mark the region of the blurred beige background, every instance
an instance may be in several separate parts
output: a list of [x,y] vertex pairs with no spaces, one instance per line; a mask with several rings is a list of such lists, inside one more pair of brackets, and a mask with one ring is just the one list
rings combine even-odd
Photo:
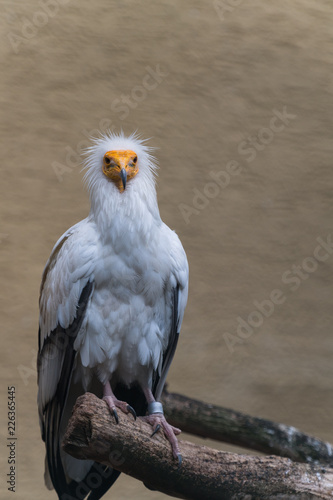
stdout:
[[[0,236],[1,282],[1,469],[7,473],[7,385],[17,386],[18,472],[16,499],[55,499],[43,486],[44,451],[37,420],[35,362],[37,345],[38,297],[41,274],[54,242],[69,227],[86,216],[89,208],[78,157],[81,148],[88,145],[87,135],[109,127],[130,133],[136,129],[154,145],[159,163],[158,196],[162,218],[180,235],[190,262],[190,295],[180,341],[169,377],[169,390],[295,426],[333,443],[332,412],[333,355],[332,254],[315,248],[333,234],[332,221],[332,116],[333,8],[331,0],[232,1],[162,1],[54,0],[1,2],[1,97],[3,112],[1,124],[2,157],[0,193],[1,215]],[[162,499],[166,497],[123,475],[106,498]],[[265,318],[253,312],[278,289],[280,300]],[[259,326],[249,326],[238,335],[239,317]],[[3,474],[1,498],[10,498]],[[226,445],[207,442],[222,449],[232,449]],[[212,183],[215,174],[224,187]]]

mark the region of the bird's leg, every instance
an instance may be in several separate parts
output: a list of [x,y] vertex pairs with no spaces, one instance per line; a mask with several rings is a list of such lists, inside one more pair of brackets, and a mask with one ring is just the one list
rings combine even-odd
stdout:
[[127,414],[130,413],[133,415],[134,419],[136,419],[136,413],[134,409],[130,405],[123,401],[118,400],[114,394],[111,387],[110,382],[107,382],[103,387],[103,400],[106,401],[111,413],[113,414],[117,424],[119,423],[119,420],[116,408],[119,408],[123,412]]
[[152,437],[158,432],[162,429],[166,437],[170,443],[172,448],[173,455],[178,461],[179,465],[181,465],[182,458],[180,452],[178,441],[176,435],[180,434],[181,430],[169,424],[166,420],[163,413],[163,407],[161,403],[156,401],[150,389],[146,387],[143,391],[147,401],[148,405],[148,415],[140,418],[152,425],[153,429]]

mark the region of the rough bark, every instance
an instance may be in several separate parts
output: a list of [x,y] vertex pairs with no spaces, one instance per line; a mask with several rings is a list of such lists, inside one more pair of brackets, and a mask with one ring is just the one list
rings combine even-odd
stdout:
[[163,435],[157,434],[151,439],[151,427],[140,419],[134,420],[131,415],[119,414],[119,425],[116,424],[105,403],[94,395],[88,393],[78,399],[69,422],[63,444],[64,450],[79,459],[92,459],[111,466],[142,481],[151,488],[179,498],[198,500],[207,499],[231,500],[278,499],[333,499],[333,470],[318,466],[293,463],[290,459],[274,457],[258,457],[222,452],[180,440],[180,446],[183,462],[180,468],[172,456],[170,446]]
[[185,432],[220,441],[226,442],[246,448],[280,456],[291,458],[293,461],[326,465],[333,468],[333,449],[331,444],[306,434],[293,427],[254,417],[232,410],[205,403],[177,394],[164,391],[162,397],[165,412],[168,422]]

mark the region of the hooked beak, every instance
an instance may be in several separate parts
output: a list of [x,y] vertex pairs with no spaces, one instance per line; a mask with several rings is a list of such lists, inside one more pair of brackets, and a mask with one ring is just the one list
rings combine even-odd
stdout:
[[127,177],[127,173],[125,169],[126,168],[122,168],[120,172],[120,176],[122,183],[124,191],[126,189]]

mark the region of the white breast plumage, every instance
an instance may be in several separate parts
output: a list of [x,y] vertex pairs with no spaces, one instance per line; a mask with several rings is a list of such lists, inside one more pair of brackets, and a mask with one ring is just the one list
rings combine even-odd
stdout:
[[[129,385],[137,380],[142,384],[150,384],[153,371],[161,372],[163,353],[166,349],[172,320],[171,291],[171,275],[172,263],[170,257],[164,250],[162,235],[146,249],[137,249],[135,261],[131,263],[121,254],[115,254],[111,245],[102,248],[101,257],[97,260],[94,272],[94,290],[86,312],[86,321],[77,337],[74,346],[79,355],[76,378],[82,378],[84,387],[87,391],[92,375],[92,368],[98,367],[99,378],[103,384],[114,377]],[[156,255],[161,255],[165,268],[158,272]],[[160,224],[161,229],[169,229]]]

